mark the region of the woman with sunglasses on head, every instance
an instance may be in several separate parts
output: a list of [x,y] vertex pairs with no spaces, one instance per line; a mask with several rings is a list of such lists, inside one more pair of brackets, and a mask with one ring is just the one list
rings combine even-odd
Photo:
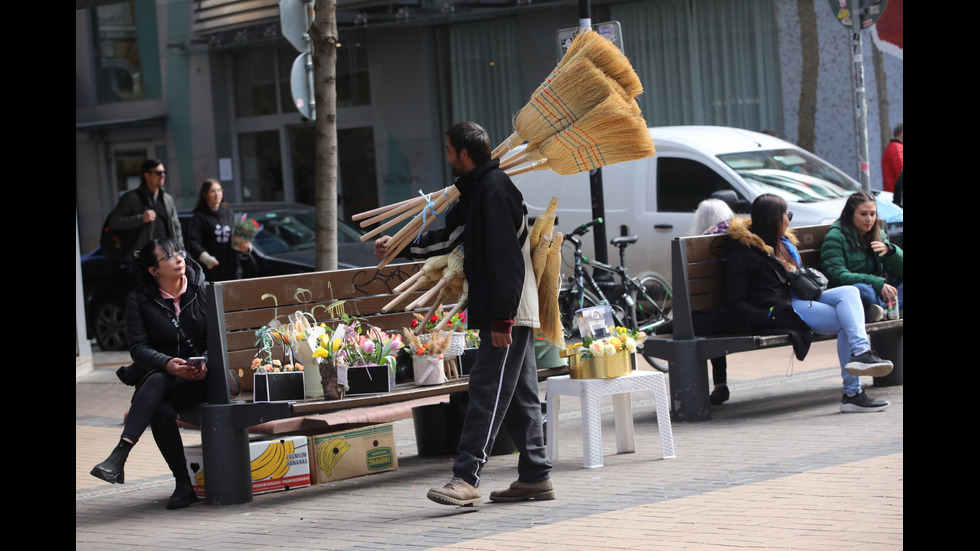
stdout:
[[887,401],[879,401],[864,393],[860,385],[859,375],[883,376],[892,370],[891,362],[881,359],[871,350],[865,327],[864,312],[857,289],[851,285],[824,290],[816,300],[803,300],[792,292],[788,283],[789,274],[803,267],[796,245],[796,239],[789,225],[791,217],[785,200],[773,194],[765,194],[756,198],[751,207],[751,219],[733,218],[728,233],[732,240],[726,263],[726,280],[729,314],[733,323],[743,324],[745,330],[759,334],[789,334],[793,341],[797,358],[802,360],[810,347],[811,331],[821,334],[837,334],[837,348],[843,382],[841,412],[861,412],[880,411],[889,405]]
[[903,308],[903,250],[890,242],[877,215],[877,205],[875,197],[869,193],[862,191],[851,195],[846,202],[839,219],[832,224],[824,240],[821,251],[822,268],[831,286],[854,285],[860,292],[868,321],[879,321],[889,301],[896,301],[899,308]]
[[182,441],[176,421],[176,411],[205,401],[207,366],[203,359],[206,349],[207,285],[199,265],[187,257],[178,242],[171,238],[151,240],[137,252],[140,283],[129,297],[127,307],[127,325],[131,356],[139,378],[120,441],[107,459],[92,469],[91,474],[108,482],[119,484],[124,482],[124,464],[132,448],[149,426],[158,447],[176,479],[176,489],[166,505],[168,509],[185,507],[197,501],[186,467]]

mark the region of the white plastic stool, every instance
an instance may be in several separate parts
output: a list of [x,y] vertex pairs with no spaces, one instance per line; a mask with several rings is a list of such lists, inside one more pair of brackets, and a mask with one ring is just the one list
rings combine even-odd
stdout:
[[617,453],[635,452],[632,406],[629,392],[654,391],[662,455],[665,460],[675,458],[667,390],[663,373],[634,371],[628,376],[606,379],[572,379],[567,375],[547,378],[547,453],[552,462],[557,457],[558,449],[557,428],[561,395],[578,396],[581,400],[584,468],[598,468],[603,466],[600,397],[613,394],[614,411],[617,441]]

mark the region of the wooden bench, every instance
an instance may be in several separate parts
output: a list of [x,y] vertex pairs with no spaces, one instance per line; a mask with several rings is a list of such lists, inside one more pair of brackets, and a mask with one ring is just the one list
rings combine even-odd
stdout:
[[[466,377],[438,385],[418,387],[411,383],[397,385],[394,391],[384,394],[348,397],[337,400],[306,400],[294,402],[257,403],[230,399],[225,372],[227,368],[244,371],[243,386],[249,389],[252,375],[250,366],[256,352],[254,332],[276,318],[286,323],[286,316],[297,311],[309,312],[319,321],[336,328],[337,321],[326,308],[342,299],[345,313],[388,331],[399,331],[410,324],[413,314],[398,309],[385,315],[380,309],[392,299],[392,290],[421,268],[421,263],[388,265],[382,269],[364,268],[250,279],[218,283],[212,286],[208,319],[208,401],[199,408],[199,418],[190,420],[201,427],[204,463],[211,465],[222,465],[222,469],[209,469],[205,499],[209,504],[224,505],[252,501],[252,489],[248,445],[249,427],[278,420],[299,418],[284,429],[271,432],[296,432],[301,429],[322,428],[321,432],[328,432],[330,423],[311,416],[355,408],[364,408],[468,391],[468,381]],[[539,371],[539,377],[568,373],[566,368]],[[386,421],[375,417],[363,419],[365,424]],[[414,299],[410,298],[401,305],[408,304]]]
[[[644,343],[646,352],[668,360],[672,415],[677,419],[688,421],[711,419],[707,360],[727,354],[780,346],[792,346],[788,336],[729,335],[725,336],[698,337],[693,330],[692,312],[715,308],[724,308],[726,303],[724,262],[730,238],[726,235],[677,238],[672,242],[673,310],[673,335],[648,338]],[[866,324],[873,349],[881,356],[892,361],[895,367],[889,376],[874,378],[875,386],[901,385],[903,376],[903,319]],[[821,245],[830,225],[793,228],[800,241],[799,249],[804,265],[819,267]],[[837,335],[814,335],[814,340],[833,340]]]

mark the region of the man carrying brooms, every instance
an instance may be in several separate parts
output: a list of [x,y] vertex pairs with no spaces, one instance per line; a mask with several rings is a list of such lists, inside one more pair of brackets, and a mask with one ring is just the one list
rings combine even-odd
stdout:
[[[424,233],[405,250],[404,256],[419,258],[447,254],[462,242],[464,250],[464,271],[469,287],[468,326],[480,331],[481,343],[475,364],[469,375],[470,398],[451,479],[445,486],[431,489],[426,496],[437,503],[460,506],[480,505],[483,501],[479,490],[480,474],[502,424],[508,431],[520,453],[517,480],[506,489],[491,492],[490,499],[496,502],[555,499],[555,491],[550,478],[551,465],[545,450],[534,349],[533,329],[539,326],[536,282],[531,265],[526,208],[521,193],[499,168],[499,160],[490,158],[490,145],[488,133],[476,123],[464,122],[452,126],[447,132],[446,151],[460,195],[458,203],[446,213],[446,227]],[[387,255],[389,236],[383,236],[375,242],[376,257],[382,261]]]

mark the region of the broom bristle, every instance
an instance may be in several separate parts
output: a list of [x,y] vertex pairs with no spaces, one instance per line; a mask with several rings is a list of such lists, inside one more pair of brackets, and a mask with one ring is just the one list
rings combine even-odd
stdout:
[[588,59],[581,59],[574,62],[557,74],[547,86],[543,86],[514,117],[514,128],[523,139],[529,142],[538,142],[566,128],[609,96],[616,93],[605,74],[594,66]]
[[643,88],[639,79],[625,55],[611,42],[592,30],[588,29],[578,34],[563,57],[559,65],[565,65],[583,57],[591,60],[594,64],[598,68],[621,85],[630,97],[635,97],[642,93]]
[[644,119],[633,116],[628,104],[618,97],[613,96],[568,128],[541,145],[539,154],[548,159],[549,168],[560,174],[573,174],[615,163],[647,157],[655,153]]

